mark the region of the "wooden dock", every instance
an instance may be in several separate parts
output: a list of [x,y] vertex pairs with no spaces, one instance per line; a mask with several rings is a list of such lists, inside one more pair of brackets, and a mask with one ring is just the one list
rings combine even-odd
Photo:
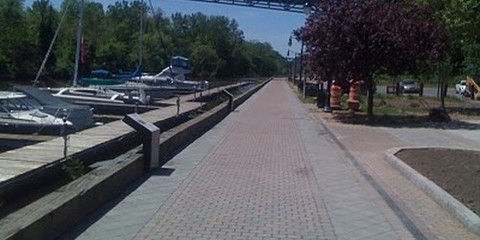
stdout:
[[[194,101],[201,97],[202,96],[207,96],[212,94],[213,93],[221,92],[221,91],[233,88],[235,88],[243,86],[249,84],[248,82],[241,82],[239,83],[233,84],[215,88],[214,89],[206,90],[202,92],[191,93],[191,94],[179,96],[180,97],[180,101],[181,103]],[[170,99],[160,100],[155,102],[154,104],[159,105],[176,105],[177,98],[170,98]]]
[[[46,167],[51,164],[64,159],[64,137],[57,137],[50,140],[8,151],[0,153],[0,186],[5,185],[5,183],[39,168]],[[94,127],[69,135],[67,153],[67,157],[93,148],[99,145],[109,143],[135,131],[121,120],[117,120],[101,126]],[[169,106],[143,113],[139,115],[147,121],[155,124],[164,120],[172,118],[177,115],[177,99],[163,100],[161,103]],[[190,102],[201,94],[197,93],[188,95],[180,96],[180,114],[189,112],[196,109],[200,108],[201,104],[197,102]],[[202,94],[204,96],[222,91],[229,88],[242,86],[247,83],[237,83],[235,84],[221,87],[204,91]]]

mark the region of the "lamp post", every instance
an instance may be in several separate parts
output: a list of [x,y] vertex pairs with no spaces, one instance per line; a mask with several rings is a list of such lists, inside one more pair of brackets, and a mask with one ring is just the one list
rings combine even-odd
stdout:
[[[330,92],[332,84],[332,81],[330,76],[328,76],[326,93],[325,96],[325,102],[323,110],[324,112],[328,112],[328,113],[332,112],[332,110],[330,106]],[[312,9],[313,11],[318,13],[319,11],[319,9],[315,8],[314,10],[313,7],[310,1],[306,1],[303,7],[303,12],[308,15],[309,15],[312,13]],[[304,99],[305,97],[305,88],[306,82],[304,82]],[[303,42],[302,44],[302,53],[303,51]],[[323,87],[322,90],[320,91],[323,91]]]
[[296,84],[296,79],[297,65],[297,61],[296,57],[297,59],[296,53],[294,53],[294,56],[292,64],[292,83],[295,84]]
[[[302,96],[304,100],[305,98],[306,84],[306,80],[305,76],[303,76],[303,50],[304,46],[302,41],[301,47],[300,58],[300,63],[299,72],[300,70],[299,82],[303,83],[302,84]],[[303,79],[301,78],[303,77]]]
[[331,76],[330,75],[327,81],[327,87],[325,97],[325,102],[323,110],[324,112],[331,113],[332,111],[331,107],[330,106],[330,92],[332,84]]
[[[303,51],[304,45],[302,40],[301,46],[300,65],[300,81],[302,81],[303,69]],[[306,1],[303,7],[303,10],[306,15],[310,15],[312,10],[312,7],[310,2],[308,1]],[[303,81],[303,85],[302,94],[304,100],[305,100],[306,94],[306,78],[307,77],[303,76],[304,77]]]
[[[289,38],[288,42],[288,46],[289,48],[287,52],[287,59],[288,61],[288,57],[290,56],[290,50],[292,43],[292,34]],[[290,78],[293,83],[294,80],[294,66],[292,61],[292,66]]]
[[312,6],[310,2],[308,1],[306,2],[305,3],[303,7],[303,10],[305,14],[310,15],[312,10]]

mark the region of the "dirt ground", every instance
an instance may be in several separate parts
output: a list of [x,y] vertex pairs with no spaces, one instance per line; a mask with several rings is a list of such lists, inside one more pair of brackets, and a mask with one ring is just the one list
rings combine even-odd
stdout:
[[420,173],[435,183],[478,215],[480,215],[480,151],[455,150],[451,149],[427,148],[425,149],[408,149],[398,152],[396,156]]

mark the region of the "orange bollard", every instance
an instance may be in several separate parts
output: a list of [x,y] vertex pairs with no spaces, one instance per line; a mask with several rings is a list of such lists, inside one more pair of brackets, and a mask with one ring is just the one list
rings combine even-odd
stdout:
[[348,100],[360,101],[360,84],[358,83],[352,83],[349,90],[349,96]]
[[340,109],[341,107],[341,101],[342,89],[340,86],[336,85],[332,85],[331,88],[330,103],[330,107],[333,109]]
[[348,107],[349,109],[354,111],[358,111],[360,107],[360,85],[358,82],[354,82],[356,83],[351,84],[349,91],[349,97],[347,103],[348,103]]

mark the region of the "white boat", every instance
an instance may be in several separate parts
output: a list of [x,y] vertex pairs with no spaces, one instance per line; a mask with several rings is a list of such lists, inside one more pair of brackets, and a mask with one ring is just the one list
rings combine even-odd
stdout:
[[57,116],[52,115],[44,112],[42,105],[32,98],[28,97],[26,94],[19,92],[0,91],[0,132],[9,133],[34,134],[32,133],[41,134],[47,134],[58,135],[62,133],[62,131],[70,131],[73,127],[72,122],[68,121],[60,111]]
[[48,88],[42,89],[47,91],[52,94],[52,96],[60,98],[73,103],[87,103],[91,102],[98,103],[121,103],[136,104],[134,103],[149,104],[150,102],[150,96],[146,95],[145,92],[137,89],[133,89],[137,91],[122,92],[114,91],[108,87],[102,86],[92,86],[88,87],[74,87],[52,88]]
[[37,107],[43,112],[50,115],[58,117],[65,117],[68,121],[72,123],[72,130],[75,131],[83,130],[83,129],[91,127],[94,125],[93,113],[91,107],[73,104],[66,102],[61,99],[54,97],[50,94],[37,88],[30,86],[13,86],[14,91],[20,92],[26,95],[31,102],[35,102]]
[[159,92],[161,88],[169,89],[168,90],[173,92],[173,94],[180,93],[187,93],[197,91],[208,90],[208,81],[192,81],[186,80],[186,74],[190,74],[192,70],[189,59],[181,56],[172,57],[170,65],[165,68],[159,73],[154,75],[150,75],[135,77],[128,81],[125,85],[136,83],[140,83],[145,85],[144,89],[147,91],[153,92],[156,88]]
[[[176,92],[176,88],[172,86],[160,85],[152,85],[145,83],[134,81],[127,81],[126,83],[117,85],[112,85],[108,86],[109,90],[120,92],[124,92],[128,96],[136,96],[134,95],[140,96],[139,92],[144,94],[146,96],[146,100],[150,101],[152,99],[157,99],[159,98],[164,99],[174,97]],[[140,99],[142,97],[136,97]]]

